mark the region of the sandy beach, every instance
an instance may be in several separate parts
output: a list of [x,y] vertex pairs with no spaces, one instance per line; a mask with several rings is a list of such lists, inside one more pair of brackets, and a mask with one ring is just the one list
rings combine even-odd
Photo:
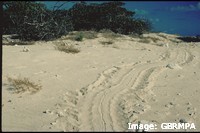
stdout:
[[[57,40],[45,42],[39,41],[31,45],[26,45],[27,51],[23,51],[25,45],[3,45],[2,64],[2,131],[138,131],[128,129],[128,123],[156,124],[157,128],[150,131],[200,131],[200,47],[200,42],[195,42],[187,43],[180,40],[176,39],[177,35],[161,33],[154,33],[144,34],[142,40],[141,38],[122,35],[123,36],[113,39],[111,43],[101,43],[104,42],[109,42],[111,38],[105,38],[100,32],[97,38],[93,39],[83,39],[83,41],[74,41],[69,39],[65,36]],[[28,92],[22,93],[14,93],[9,89],[10,87],[7,77],[17,78],[21,77],[25,77],[36,83],[42,85],[41,90],[33,94]],[[55,49],[55,45],[63,42],[74,46],[81,51],[75,54],[62,52]],[[194,123],[195,128],[179,129],[163,129],[162,123]]]

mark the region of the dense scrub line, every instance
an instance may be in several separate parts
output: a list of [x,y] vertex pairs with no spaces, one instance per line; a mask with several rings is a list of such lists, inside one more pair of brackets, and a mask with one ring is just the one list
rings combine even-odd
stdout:
[[77,2],[69,9],[60,9],[62,5],[58,6],[51,10],[49,9],[43,4],[39,2],[27,1],[22,1],[18,2],[14,1],[3,2],[3,18],[4,22],[3,29],[3,34],[18,34],[21,40],[27,40],[25,41],[36,40],[50,40],[55,39],[67,34],[71,31],[91,30],[95,31],[99,31],[103,29],[111,30],[113,32],[123,34],[141,34],[145,32],[150,31],[151,25],[148,20],[135,19],[134,16],[135,12],[129,11],[123,7],[125,3],[123,2],[106,2],[99,4],[91,4],[84,2]]

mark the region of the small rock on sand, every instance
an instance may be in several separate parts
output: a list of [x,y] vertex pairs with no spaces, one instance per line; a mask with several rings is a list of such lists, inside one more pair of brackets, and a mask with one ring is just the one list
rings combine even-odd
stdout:
[[24,47],[22,51],[23,52],[29,52],[30,50],[26,47]]
[[48,110],[43,111],[43,113],[47,114],[51,114],[53,112],[51,111],[47,109]]
[[181,69],[181,68],[178,64],[172,63],[170,63],[166,65],[167,68],[174,69]]
[[184,119],[180,119],[179,122],[182,123],[186,123],[188,122]]
[[13,102],[10,100],[8,100],[8,102]]

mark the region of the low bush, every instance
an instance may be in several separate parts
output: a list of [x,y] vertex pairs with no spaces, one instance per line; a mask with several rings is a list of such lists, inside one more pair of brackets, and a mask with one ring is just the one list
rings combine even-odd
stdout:
[[74,39],[77,41],[82,41],[83,39],[83,33],[81,32],[77,34]]
[[70,53],[74,53],[72,54],[78,53],[81,51],[73,45],[68,45],[64,43],[62,43],[60,44],[55,45],[55,49],[56,49],[63,52]]
[[117,33],[115,33],[108,29],[103,29],[99,31],[102,35],[104,38],[115,39],[122,37],[122,35]]
[[104,45],[110,45],[114,43],[112,40],[108,40],[110,41],[101,41],[100,43]]
[[27,91],[31,93],[35,93],[41,89],[42,87],[42,86],[31,81],[27,78],[14,78],[8,77],[7,79],[10,84],[13,88],[12,89],[14,93],[20,93],[27,92]]

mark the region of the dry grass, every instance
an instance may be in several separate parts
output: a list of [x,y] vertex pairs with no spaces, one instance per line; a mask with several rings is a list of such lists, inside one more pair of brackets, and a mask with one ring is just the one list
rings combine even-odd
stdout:
[[82,31],[83,35],[83,38],[90,39],[94,39],[98,37],[98,35],[97,37],[98,33],[94,31]]
[[103,45],[110,45],[114,43],[112,40],[107,40],[109,41],[101,41],[100,43]]
[[63,52],[70,53],[74,53],[72,54],[78,53],[81,51],[79,49],[74,47],[74,45],[68,45],[64,43],[62,43],[60,44],[55,45],[55,49],[56,49]]
[[141,36],[138,34],[129,34],[131,35],[126,35],[132,38],[139,38]]
[[7,79],[10,84],[13,88],[11,89],[15,92],[13,93],[23,93],[28,91],[29,92],[33,94],[34,93],[39,92],[37,91],[41,90],[42,86],[33,82],[32,82],[27,78],[15,78],[17,79],[9,77]]
[[151,43],[152,42],[157,43],[160,39],[153,37],[140,37],[139,36],[140,40],[139,42],[146,43]]
[[13,45],[11,46],[18,45],[33,45],[35,43],[32,41],[24,41],[16,42],[12,41],[14,42],[4,42],[1,44],[6,45]]
[[166,35],[160,34],[157,35],[165,39],[168,39]]
[[118,49],[120,49],[120,47],[116,45],[114,45],[111,47]]
[[150,43],[151,41],[150,40],[146,38],[143,38],[141,39],[137,42],[146,43]]
[[151,40],[155,43],[157,43],[160,39],[154,37],[150,37]]
[[82,41],[83,40],[83,36],[82,32],[71,32],[67,35],[68,36],[61,39],[62,40],[69,40],[67,39],[74,41]]
[[83,38],[88,39],[94,39],[98,37],[98,35],[97,37],[98,33],[94,31],[74,31],[76,32],[71,32],[69,33],[67,38],[63,39],[64,40],[69,39],[75,41],[82,41]]
[[120,34],[115,33],[110,30],[104,29],[99,31],[102,35],[104,38],[116,39],[122,37],[122,35]]

